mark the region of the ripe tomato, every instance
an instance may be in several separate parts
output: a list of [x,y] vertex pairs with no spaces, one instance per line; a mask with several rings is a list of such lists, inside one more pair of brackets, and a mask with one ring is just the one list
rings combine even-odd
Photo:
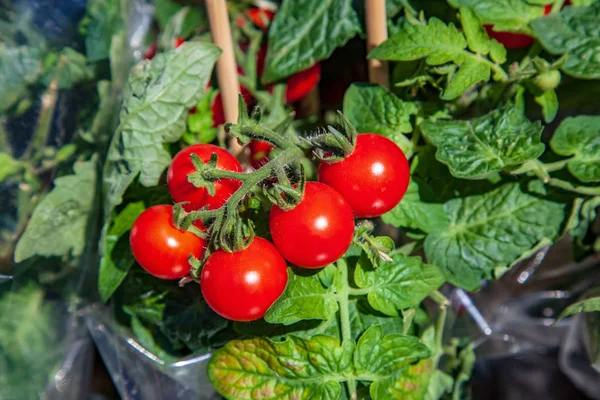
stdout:
[[[529,35],[504,31],[493,31],[493,25],[487,25],[487,24],[483,26],[486,30],[489,37],[495,39],[502,44],[508,49],[519,49],[527,47],[534,43],[535,39]],[[552,4],[548,4],[544,6],[543,15],[549,14],[552,8]]]
[[318,170],[319,180],[335,189],[348,201],[356,217],[364,218],[378,216],[394,208],[403,197],[408,187],[410,176],[408,162],[403,152],[395,143],[383,136],[375,134],[358,134],[354,151],[350,156],[341,161],[333,163],[321,163]]
[[[321,67],[318,62],[307,69],[299,72],[291,76],[287,79],[286,96],[286,103],[293,103],[305,97],[319,82],[321,75]],[[262,76],[264,70],[267,47],[263,45],[257,55],[257,70],[258,76]],[[269,84],[265,88],[270,91],[272,90],[273,84]]]
[[156,54],[158,47],[156,42],[154,42],[147,48],[144,54],[144,59],[152,60]]
[[[178,279],[187,275],[191,269],[187,259],[191,255],[200,258],[204,250],[206,241],[191,232],[178,229],[173,223],[172,206],[168,205],[157,205],[147,209],[135,220],[130,233],[130,242],[131,250],[137,262],[150,274],[161,279]],[[205,232],[204,224],[198,220],[193,223],[198,228]]]
[[339,259],[349,247],[353,238],[354,222],[352,211],[346,200],[336,191],[323,183],[315,182],[307,182],[303,199],[293,210],[285,211],[275,205],[271,208],[269,226],[276,247],[285,259],[297,266],[307,268],[317,268],[325,266]]
[[255,169],[259,169],[264,165],[269,162],[269,156],[271,151],[275,147],[270,143],[265,141],[259,140],[252,140],[249,145],[250,151],[250,160],[251,166]]
[[240,27],[244,27],[247,19],[251,20],[255,26],[262,30],[262,31],[266,31],[270,23],[274,17],[274,12],[270,10],[262,9],[254,7],[246,11],[244,15],[240,15],[236,20],[236,25]]
[[182,37],[176,37],[174,40],[174,47],[177,48],[181,46],[185,41]]
[[241,251],[229,253],[219,249],[208,257],[201,273],[200,283],[203,297],[211,308],[220,315],[233,321],[252,321],[263,317],[267,310],[284,291],[288,279],[286,262],[271,243],[261,237],[255,237],[250,246]]
[[185,148],[175,155],[169,167],[167,174],[167,184],[172,198],[177,202],[188,202],[184,207],[188,212],[208,205],[208,209],[216,209],[222,206],[233,193],[241,186],[242,182],[234,179],[220,179],[214,182],[215,188],[215,196],[210,196],[205,188],[198,188],[192,185],[187,179],[187,175],[196,171],[190,157],[193,152],[205,163],[209,161],[213,153],[217,154],[217,169],[228,171],[242,172],[242,168],[239,162],[235,157],[225,150],[217,146],[209,144],[197,144]]
[[[215,127],[225,124],[225,118],[223,105],[220,91],[215,97],[211,106],[213,125]],[[252,104],[252,95],[244,86],[240,85],[240,91],[248,107]]]

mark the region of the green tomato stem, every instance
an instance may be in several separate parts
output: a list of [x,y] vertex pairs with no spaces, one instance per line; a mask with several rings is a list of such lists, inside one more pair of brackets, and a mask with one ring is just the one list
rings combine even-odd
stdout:
[[436,353],[434,359],[434,363],[437,367],[438,362],[440,358],[443,353],[443,335],[447,314],[447,309],[450,303],[448,299],[440,292],[437,290],[430,294],[430,298],[434,301],[439,305],[439,312],[436,324],[435,338],[436,348]]
[[[348,281],[348,266],[345,260],[342,258],[337,261],[337,267],[341,274],[341,282],[342,286],[337,295],[337,299],[339,304],[340,316],[340,321],[342,337],[342,341],[353,340],[350,324],[349,309],[349,299],[350,289]],[[351,400],[356,398],[356,380],[354,376],[349,376],[346,383]]]

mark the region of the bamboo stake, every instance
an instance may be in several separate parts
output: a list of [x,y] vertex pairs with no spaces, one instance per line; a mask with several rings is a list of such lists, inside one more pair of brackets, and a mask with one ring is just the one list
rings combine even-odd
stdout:
[[[365,0],[366,21],[367,33],[367,51],[369,52],[387,39],[387,22],[386,15],[385,0]],[[389,88],[389,71],[387,61],[383,61],[372,59],[368,59],[369,82],[376,83],[386,88]]]
[[[238,117],[238,94],[240,90],[233,46],[233,42],[228,14],[225,0],[206,0],[206,7],[210,23],[212,36],[214,43],[222,49],[222,53],[217,63],[217,74],[223,105],[225,120],[226,122],[237,123]],[[243,150],[235,138],[230,138],[229,145],[229,150],[236,156],[240,155]]]

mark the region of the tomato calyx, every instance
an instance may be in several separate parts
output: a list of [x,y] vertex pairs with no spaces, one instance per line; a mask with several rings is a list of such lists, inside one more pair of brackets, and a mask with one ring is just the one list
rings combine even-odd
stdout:
[[269,187],[263,187],[263,192],[269,201],[285,211],[289,211],[298,205],[303,199],[306,186],[306,176],[304,166],[300,163],[300,180],[297,184],[291,185],[284,170],[276,171],[279,182],[278,183],[274,183]]
[[339,118],[337,126],[328,126],[326,131],[310,139],[313,148],[313,153],[320,161],[329,162],[333,162],[340,161],[349,156],[353,153],[356,143],[357,132],[353,125],[347,119],[342,113],[338,111]]
[[394,243],[390,238],[385,236],[377,237],[372,235],[374,228],[373,223],[369,220],[362,220],[357,224],[353,239],[353,243],[363,249],[374,267],[378,267],[383,261],[393,261],[388,253],[394,248]]

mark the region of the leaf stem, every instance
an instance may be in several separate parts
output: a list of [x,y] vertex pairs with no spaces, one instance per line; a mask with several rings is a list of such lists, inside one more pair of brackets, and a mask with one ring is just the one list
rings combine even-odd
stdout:
[[570,182],[554,178],[551,178],[547,183],[548,185],[576,193],[584,195],[592,196],[596,196],[600,195],[600,186],[590,187],[580,186],[576,186],[571,183]]
[[447,315],[447,309],[450,303],[448,299],[440,292],[437,290],[430,294],[430,298],[438,304],[440,309],[437,320],[435,334],[436,352],[434,360],[436,366],[443,352],[443,333]]
[[[340,321],[342,337],[342,341],[353,340],[350,324],[349,309],[349,299],[350,289],[348,281],[348,266],[345,260],[342,258],[337,261],[337,267],[341,274],[340,278],[342,287],[340,289],[337,294],[337,299],[339,304],[340,316]],[[356,399],[356,378],[351,374],[346,382],[349,394],[351,399]]]

